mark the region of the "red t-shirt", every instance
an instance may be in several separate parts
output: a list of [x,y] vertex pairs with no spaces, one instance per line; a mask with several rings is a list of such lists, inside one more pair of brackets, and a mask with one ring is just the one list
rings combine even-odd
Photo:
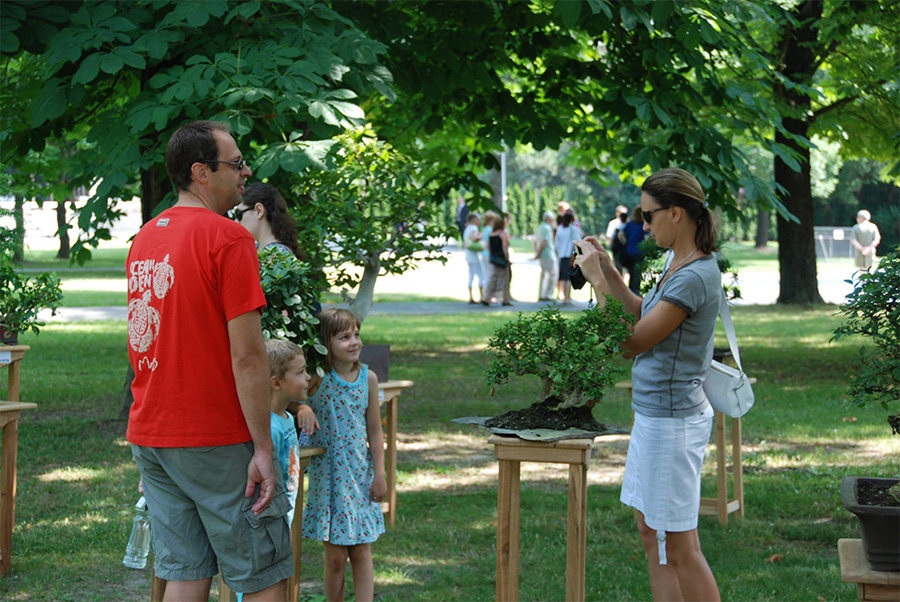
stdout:
[[257,254],[252,236],[240,225],[206,208],[169,208],[143,226],[135,238],[127,259],[129,358],[135,373],[132,389],[134,396],[126,438],[136,445],[155,447],[194,447],[228,445],[252,440],[239,403],[233,374],[227,325],[230,320],[266,305],[260,284]]

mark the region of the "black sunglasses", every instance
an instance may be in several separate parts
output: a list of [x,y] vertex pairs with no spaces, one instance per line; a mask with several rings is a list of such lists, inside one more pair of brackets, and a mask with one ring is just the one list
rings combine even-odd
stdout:
[[667,208],[661,207],[653,210],[647,211],[641,210],[641,214],[643,219],[647,224],[651,224],[652,220],[652,214],[659,211],[666,209]]
[[244,160],[242,159],[238,161],[205,160],[201,162],[211,164],[219,164],[219,163],[231,165],[238,171],[242,171],[246,164]]
[[232,219],[236,221],[241,221],[243,216],[246,212],[252,211],[255,207],[240,208],[242,207],[236,207],[231,210],[230,214]]

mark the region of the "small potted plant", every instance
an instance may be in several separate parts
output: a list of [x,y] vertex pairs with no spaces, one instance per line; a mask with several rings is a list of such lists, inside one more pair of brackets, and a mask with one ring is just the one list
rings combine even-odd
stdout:
[[623,363],[614,361],[621,355],[621,344],[629,335],[628,326],[635,318],[625,312],[621,303],[610,298],[602,308],[596,307],[586,310],[574,319],[567,319],[556,307],[546,307],[535,314],[519,314],[518,318],[500,327],[488,343],[488,351],[495,356],[486,373],[486,383],[492,387],[507,383],[511,375],[534,375],[540,378],[542,386],[538,400],[528,408],[509,412],[484,422],[485,427],[515,430],[541,429],[564,430],[572,428],[593,432],[606,432],[608,428],[594,420],[591,410],[602,398],[607,388],[626,371]]
[[0,344],[13,345],[17,343],[19,334],[30,330],[36,333],[45,324],[38,319],[38,314],[42,309],[49,308],[54,314],[60,304],[62,296],[59,279],[55,274],[43,273],[30,277],[15,271],[12,260],[12,250],[15,233],[7,228],[0,228]]
[[[900,399],[900,246],[880,260],[876,269],[860,273],[857,283],[840,311],[846,320],[835,330],[834,339],[853,334],[859,334],[870,338],[874,346],[863,346],[860,350],[859,363],[851,377],[847,393],[853,403],[860,406],[870,402],[879,402],[888,414],[887,422],[894,435],[900,435],[900,416],[891,409]],[[900,567],[900,478],[848,477],[841,482],[841,497],[844,507],[858,516],[861,525],[863,546],[870,566],[873,570],[898,571]]]

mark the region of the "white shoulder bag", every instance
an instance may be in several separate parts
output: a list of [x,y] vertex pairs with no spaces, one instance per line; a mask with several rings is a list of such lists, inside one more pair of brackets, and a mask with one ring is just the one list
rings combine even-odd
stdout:
[[719,314],[722,318],[731,353],[738,368],[731,367],[713,359],[703,387],[704,391],[714,409],[733,418],[741,417],[751,409],[755,402],[755,398],[749,379],[742,369],[735,332],[726,298],[723,289],[720,301]]

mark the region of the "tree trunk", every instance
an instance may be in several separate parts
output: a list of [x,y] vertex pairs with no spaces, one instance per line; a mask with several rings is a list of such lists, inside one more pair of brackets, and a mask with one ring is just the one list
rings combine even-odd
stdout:
[[358,287],[356,297],[349,303],[349,310],[358,316],[361,322],[365,320],[373,304],[374,292],[375,283],[380,272],[381,263],[379,256],[370,257],[365,265],[363,276]]
[[59,243],[59,249],[56,258],[61,259],[70,259],[70,242],[66,220],[66,205],[68,198],[57,202],[56,213]]
[[171,189],[167,174],[159,165],[154,165],[141,171],[141,196],[142,224],[147,222],[153,218],[156,207],[161,203],[165,196]]
[[758,249],[766,248],[770,237],[770,226],[771,214],[770,212],[759,209],[757,215],[756,233],[755,242],[755,248]]
[[[799,222],[790,221],[779,215],[777,223],[779,244],[780,292],[777,302],[783,304],[805,304],[824,303],[818,291],[812,198],[810,176],[809,150],[794,138],[790,138],[780,131],[776,131],[775,141],[797,152],[801,170],[795,171],[776,155],[774,162],[774,181],[786,189],[782,201],[785,207]],[[796,26],[787,26],[782,40],[783,60],[780,71],[789,81],[809,86],[816,71],[816,51],[818,43],[818,29],[822,14],[823,0],[804,0],[794,11]],[[787,133],[808,140],[811,98],[796,87],[787,87],[778,83],[775,87],[776,97],[781,101],[784,113],[782,124]]]
[[20,263],[24,260],[24,237],[25,233],[24,214],[24,198],[20,195],[15,195],[14,200],[14,206],[15,234],[13,242],[13,254],[12,258],[13,262]]

